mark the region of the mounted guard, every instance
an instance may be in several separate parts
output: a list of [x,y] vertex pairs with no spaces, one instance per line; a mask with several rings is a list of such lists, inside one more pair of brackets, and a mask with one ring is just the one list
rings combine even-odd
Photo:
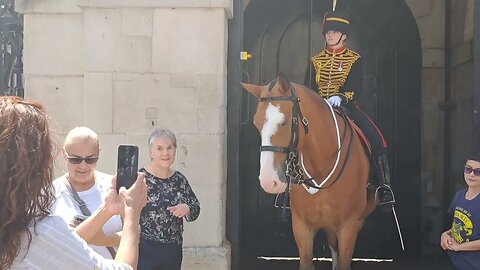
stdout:
[[387,153],[387,143],[379,129],[368,115],[361,110],[360,105],[356,102],[355,98],[362,89],[363,83],[362,62],[361,55],[347,47],[347,41],[349,33],[350,21],[345,11],[337,10],[325,14],[323,25],[323,34],[325,38],[326,45],[326,49],[311,58],[310,65],[306,75],[305,84],[323,97],[332,107],[337,108],[342,107],[352,121],[360,128],[362,137],[365,137],[367,146],[370,150],[373,161],[372,165],[378,184],[375,194],[379,206],[393,206],[395,202],[395,198],[392,190],[390,186],[390,177]]

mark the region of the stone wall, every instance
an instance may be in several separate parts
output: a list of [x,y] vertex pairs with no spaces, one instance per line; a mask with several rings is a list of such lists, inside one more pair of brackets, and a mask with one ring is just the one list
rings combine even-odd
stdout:
[[[102,147],[99,169],[113,174],[116,166],[116,146],[121,143],[138,143],[143,154],[140,163],[144,166],[149,160],[146,138],[152,130],[159,127],[172,129],[178,136],[179,145],[175,167],[187,175],[202,204],[202,212],[199,220],[186,226],[185,257],[184,269],[230,269],[230,250],[225,238],[226,126],[226,78],[227,22],[232,13],[232,0],[33,0],[17,0],[17,10],[25,15],[24,66],[26,97],[37,99],[46,104],[56,131],[59,145],[66,132],[74,126],[87,125],[99,133]],[[426,255],[438,256],[438,241],[443,213],[444,169],[444,112],[440,107],[445,95],[445,0],[406,0],[417,22],[422,44],[422,132],[421,136],[422,170],[422,231],[425,236],[423,250]],[[452,1],[451,49],[451,89],[456,106],[452,116],[452,168],[463,162],[469,145],[461,142],[472,140],[465,126],[471,119],[473,76],[472,46],[473,42],[473,0]],[[64,161],[59,158],[57,164],[57,175],[64,170]]]
[[451,93],[453,104],[451,116],[452,127],[451,130],[451,144],[452,154],[450,160],[452,164],[452,174],[450,178],[453,183],[452,187],[458,189],[465,186],[462,170],[466,159],[470,152],[473,132],[473,56],[473,34],[474,0],[463,0],[459,1],[453,1],[451,26],[452,32],[450,39],[451,47]]
[[[422,173],[422,229],[422,252],[425,257],[434,257],[441,256],[442,252],[438,247],[441,233],[444,229],[443,220],[446,210],[443,204],[444,200],[448,201],[452,198],[443,198],[444,189],[452,189],[456,185],[445,186],[445,177],[451,183],[463,183],[461,168],[465,160],[471,140],[471,129],[473,106],[472,102],[473,88],[473,0],[462,0],[452,1],[451,12],[449,51],[450,65],[445,73],[445,4],[445,0],[406,0],[417,22],[421,38],[423,59],[422,78],[422,132],[421,137]],[[451,175],[444,176],[444,170],[445,142],[450,148]],[[451,137],[447,143],[444,138],[445,126],[445,108],[452,110],[449,115],[451,123],[449,133]],[[448,87],[451,92],[452,104],[445,103],[446,79],[446,73],[450,78],[450,83]]]
[[[141,154],[140,167],[149,163],[147,139],[150,132],[156,128],[166,128],[175,131],[178,141],[177,159],[174,166],[186,175],[201,203],[202,209],[198,220],[185,226],[185,246],[184,269],[230,269],[230,248],[225,238],[226,142],[226,76],[227,22],[231,14],[231,0],[193,0],[171,1],[139,0],[132,1],[112,0],[17,0],[17,10],[24,15],[25,25],[24,32],[25,94],[27,98],[39,100],[46,105],[60,145],[66,132],[76,126],[88,126],[100,135],[101,154],[97,169],[109,173],[114,173],[116,168],[116,147],[122,143],[131,143],[139,145]],[[57,162],[57,175],[65,171],[64,162],[59,155]]]
[[439,104],[444,98],[445,87],[444,82],[444,55],[445,51],[444,44],[444,5],[443,1],[421,0],[423,1],[406,1],[409,5],[413,14],[416,19],[420,34],[422,46],[422,139],[421,143],[422,147],[422,177],[429,187],[438,186],[442,186],[427,182],[443,178],[443,149],[436,148],[443,143],[443,114],[439,109]]

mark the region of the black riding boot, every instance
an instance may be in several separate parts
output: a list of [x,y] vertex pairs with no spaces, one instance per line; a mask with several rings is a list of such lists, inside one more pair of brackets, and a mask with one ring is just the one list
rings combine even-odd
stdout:
[[378,206],[393,206],[395,202],[395,198],[392,190],[390,186],[391,181],[390,180],[390,174],[389,169],[388,160],[386,155],[383,155],[378,158],[377,162],[379,171],[379,184],[376,190],[376,197],[378,201]]

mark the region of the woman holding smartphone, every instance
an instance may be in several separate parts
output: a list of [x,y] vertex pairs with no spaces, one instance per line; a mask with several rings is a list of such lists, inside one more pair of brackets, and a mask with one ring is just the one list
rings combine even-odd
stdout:
[[[129,190],[122,189],[119,196],[112,186],[100,208],[93,212],[91,216],[76,228],[87,236],[98,231],[111,217],[120,213],[124,213],[123,233],[115,260],[106,259],[97,253],[82,240],[77,233],[69,229],[67,223],[61,218],[51,215],[49,210],[54,200],[52,185],[53,173],[53,149],[48,122],[48,116],[41,104],[16,97],[0,97],[0,176],[0,225],[0,269],[63,269],[136,269],[138,256],[137,248],[131,248],[138,245],[139,223],[140,213],[147,201],[147,189],[143,174],[140,174],[133,186]],[[112,179],[112,185],[116,180]]]
[[[67,173],[56,179],[53,183],[56,199],[51,209],[52,213],[63,218],[66,223],[73,227],[78,225],[87,217],[101,206],[111,186],[111,182],[112,176],[96,170],[96,165],[100,155],[100,149],[98,136],[94,131],[87,127],[74,127],[67,135],[64,141],[62,152],[64,158],[66,162]],[[101,231],[92,238],[87,238],[80,234],[91,246],[96,252],[107,258],[111,259],[115,257],[115,251],[114,247],[117,248],[120,242],[120,233],[122,229],[122,223],[120,215],[115,215],[106,222]]]

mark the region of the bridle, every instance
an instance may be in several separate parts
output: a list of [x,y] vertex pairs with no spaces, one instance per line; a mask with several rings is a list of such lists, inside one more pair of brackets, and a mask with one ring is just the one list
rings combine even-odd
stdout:
[[[286,169],[285,173],[288,179],[287,184],[287,192],[290,188],[290,183],[298,184],[303,182],[303,177],[305,174],[299,161],[298,149],[299,137],[299,122],[303,125],[305,134],[308,134],[308,121],[302,114],[299,104],[300,100],[296,94],[295,88],[289,83],[290,96],[281,96],[263,97],[259,98],[259,102],[282,101],[293,102],[291,133],[290,141],[288,147],[272,146],[260,146],[260,152],[266,151],[277,152],[287,154],[287,157],[285,161]],[[268,89],[270,92],[274,85],[278,82],[278,77],[269,83]]]
[[[260,152],[267,151],[282,153],[287,154],[285,162],[286,167],[285,174],[287,178],[287,186],[285,190],[285,194],[283,199],[282,214],[283,219],[286,220],[286,212],[288,197],[291,188],[291,184],[303,185],[317,190],[324,189],[323,185],[333,173],[340,157],[341,147],[342,144],[339,140],[339,146],[337,154],[337,159],[335,165],[327,178],[318,187],[313,177],[312,177],[304,170],[303,159],[300,163],[298,147],[300,131],[299,130],[299,123],[303,124],[305,135],[308,134],[308,120],[303,115],[299,104],[300,100],[297,95],[295,89],[291,83],[289,83],[290,96],[282,96],[260,97],[258,102],[282,101],[293,102],[292,115],[292,121],[290,141],[288,147],[274,146],[260,146]],[[347,162],[351,147],[352,139],[349,140],[346,157],[336,177],[328,187],[332,186],[338,180],[344,169]],[[269,83],[268,87],[269,93],[278,81],[278,77]],[[340,113],[345,122],[348,123],[347,117],[344,111],[340,109]],[[345,128],[342,138],[346,138],[346,133],[347,129]],[[351,134],[353,135],[352,127],[349,125]],[[308,175],[309,179],[305,179],[305,175]]]
[[[327,188],[333,185],[339,178],[345,168],[351,148],[352,139],[349,140],[345,159],[335,179],[331,180],[331,182],[327,187],[323,187],[335,170],[340,157],[341,146],[343,141],[346,137],[347,128],[345,128],[342,136],[337,135],[343,138],[341,143],[339,140],[339,147],[337,151],[337,159],[335,164],[327,178],[319,185],[314,180],[304,169],[303,160],[299,160],[299,154],[298,147],[300,131],[299,130],[299,123],[303,124],[305,135],[308,134],[308,120],[303,115],[299,104],[300,100],[297,95],[295,89],[292,84],[289,83],[290,96],[281,96],[263,97],[259,98],[259,102],[282,101],[293,102],[291,136],[288,147],[272,146],[260,146],[260,152],[266,151],[277,152],[287,154],[285,162],[286,167],[285,174],[287,178],[287,187],[285,192],[289,193],[291,184],[305,185],[316,190]],[[353,134],[352,126],[348,124],[346,113],[342,110],[339,110],[340,115],[349,127],[350,134]],[[268,88],[269,92],[273,88],[278,81],[278,77],[269,83]]]

